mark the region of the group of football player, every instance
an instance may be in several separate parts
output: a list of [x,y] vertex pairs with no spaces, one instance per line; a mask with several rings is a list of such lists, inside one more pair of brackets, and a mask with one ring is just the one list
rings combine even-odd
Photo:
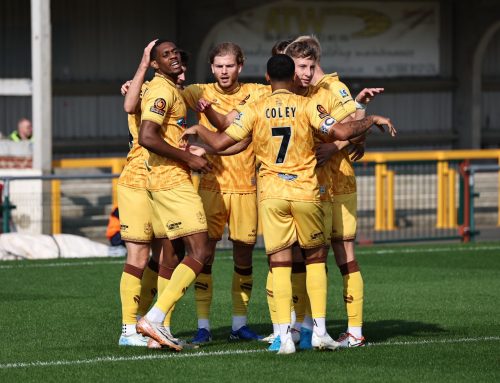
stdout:
[[[118,184],[118,199],[122,237],[127,247],[127,257],[120,283],[123,325],[119,345],[181,350],[186,347],[198,347],[211,341],[210,308],[213,296],[212,265],[216,257],[216,243],[222,239],[226,227],[233,245],[232,324],[229,340],[255,340],[269,342],[268,350],[284,354],[294,353],[298,349],[330,349],[365,346],[362,332],[363,310],[363,280],[354,252],[357,200],[355,175],[352,162],[363,157],[366,137],[373,126],[394,136],[396,132],[389,118],[365,114],[368,103],[383,92],[383,88],[365,88],[354,99],[336,73],[324,74],[320,65],[321,45],[313,35],[277,42],[267,63],[266,79],[270,85],[239,82],[245,59],[242,49],[236,44],[227,42],[216,45],[209,54],[209,61],[216,83],[184,85],[188,56],[171,41],[159,39],[151,42],[145,49],[135,76],[122,86],[130,133],[130,151]],[[269,263],[266,290],[273,331],[267,338],[258,334],[247,325],[247,313],[253,285],[252,253],[257,239],[259,222]],[[343,293],[348,320],[346,331],[335,340],[326,331],[327,283],[326,262],[330,244],[343,280]],[[170,326],[175,304],[194,282],[198,329],[192,340],[184,341],[173,336]],[[199,124],[187,127],[187,108],[197,113]],[[146,73],[151,66],[155,72],[154,78],[146,82]],[[199,185],[193,185],[192,174],[200,174]]]

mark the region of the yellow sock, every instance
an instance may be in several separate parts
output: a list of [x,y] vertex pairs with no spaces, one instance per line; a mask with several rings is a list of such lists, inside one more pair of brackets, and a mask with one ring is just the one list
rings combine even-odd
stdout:
[[364,286],[362,277],[360,271],[343,275],[344,293],[344,300],[348,317],[348,326],[353,327],[362,327],[363,321],[363,294]]
[[266,289],[267,301],[271,320],[273,324],[278,324],[277,318],[276,307],[274,299],[273,290],[273,275],[271,271],[269,271],[268,274],[266,284]]
[[125,264],[120,283],[120,292],[122,311],[122,324],[133,324],[137,323],[137,313],[140,300],[141,286],[141,279],[143,270],[134,266],[127,264]]
[[196,278],[197,273],[201,272],[202,265],[191,257],[186,256],[182,262],[176,268],[173,273],[170,281],[160,296],[159,296],[155,307],[164,312],[167,313],[184,294],[187,289]]
[[292,272],[291,276],[294,310],[295,308],[296,322],[303,322],[306,310],[307,297],[306,280],[306,271],[304,263],[298,263],[298,265],[295,261],[292,265]]
[[311,313],[312,318],[326,318],[327,286],[327,278],[325,264],[324,262],[322,263],[314,263],[306,265],[307,275],[306,277],[307,291],[310,301]]
[[211,265],[206,265],[196,279],[195,286],[195,295],[196,307],[197,315],[198,319],[209,319],[210,309],[212,300],[213,288],[213,284],[211,270]]
[[233,316],[247,316],[247,311],[248,305],[251,295],[253,284],[252,267],[243,267],[235,265],[233,274],[232,285],[232,296],[233,312]]
[[273,277],[273,292],[276,309],[278,324],[284,324],[291,323],[291,307],[292,295],[291,272],[291,266],[281,266],[279,267],[273,267],[272,271]]
[[[166,288],[169,282],[174,269],[167,268],[163,266],[160,266],[160,268],[158,278],[158,296],[161,295]],[[175,308],[175,304],[169,311],[166,315],[163,323],[165,327],[170,327],[171,322],[171,318]]]
[[141,284],[140,300],[138,310],[138,315],[142,317],[146,314],[154,299],[156,295],[158,290],[157,286],[158,274],[158,263],[154,262],[151,260],[148,265],[145,269],[142,277]]

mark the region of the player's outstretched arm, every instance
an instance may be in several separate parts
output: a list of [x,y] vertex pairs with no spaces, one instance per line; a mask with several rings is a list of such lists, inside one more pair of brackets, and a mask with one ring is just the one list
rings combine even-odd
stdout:
[[220,113],[213,109],[210,103],[204,99],[200,99],[198,105],[200,107],[200,103],[201,101],[203,106],[203,101],[206,103],[204,108],[200,108],[197,111],[204,113],[212,125],[220,131],[224,131],[228,127],[229,127],[234,120],[238,116],[238,112],[235,110],[230,111],[229,113],[225,115]]
[[138,68],[134,76],[127,89],[127,82],[122,85],[121,93],[125,95],[124,106],[125,112],[130,113],[135,113],[139,110],[140,106],[140,93],[142,85],[144,82],[146,73],[150,65],[150,53],[152,48],[157,40],[155,39],[148,44],[144,50],[142,58]]
[[194,147],[194,148],[198,147],[203,150],[206,154],[224,156],[229,156],[234,155],[240,153],[246,149],[252,141],[250,137],[248,137],[240,141],[233,145],[222,151],[217,151],[213,148],[207,144],[203,142],[196,142],[189,145],[190,149]]
[[204,173],[210,172],[211,168],[210,163],[204,158],[195,155],[187,151],[176,148],[168,144],[160,135],[160,125],[157,124],[151,121],[143,120],[141,124],[139,135],[139,144],[148,150],[158,155],[186,163],[192,170]]
[[194,125],[184,131],[182,138],[186,138],[191,135],[196,135],[201,138],[204,142],[214,149],[216,152],[220,152],[224,150],[237,143],[236,141],[223,132],[213,132],[208,130],[205,126],[201,125]]
[[364,118],[364,119],[342,123],[336,123],[330,126],[328,130],[328,141],[332,142],[336,140],[344,141],[361,135],[368,131],[373,126],[377,126],[383,133],[385,130],[384,126],[388,126],[388,131],[392,136],[396,136],[396,131],[390,119],[385,117],[375,115],[371,115]]

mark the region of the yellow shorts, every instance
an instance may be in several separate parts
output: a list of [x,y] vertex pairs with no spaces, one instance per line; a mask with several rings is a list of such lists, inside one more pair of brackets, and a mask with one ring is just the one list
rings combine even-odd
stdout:
[[321,205],[324,213],[323,228],[323,232],[325,239],[325,244],[326,246],[330,246],[331,237],[333,221],[333,206],[332,202],[328,201],[321,201]]
[[224,232],[224,228],[227,222],[229,231],[229,240],[236,241],[251,245],[255,245],[257,232],[257,204],[256,193],[248,193],[244,194],[234,193],[224,193],[200,189],[199,194],[202,200],[207,219],[209,238],[213,240],[221,240]]
[[154,217],[155,214],[149,201],[147,190],[129,187],[119,184],[117,190],[119,213],[119,217],[121,228],[120,232],[123,240],[133,242],[149,242],[154,238],[167,238],[166,232]]
[[313,202],[291,201],[279,199],[266,199],[260,202],[260,210],[262,227],[266,251],[267,254],[271,254],[288,247],[298,240],[300,247],[305,249],[319,247],[324,245],[325,241],[323,233],[323,226],[324,214],[320,202]]
[[340,241],[353,240],[356,238],[357,220],[357,193],[349,193],[351,194],[335,195],[333,197],[333,209],[332,232],[332,241]]
[[185,183],[169,190],[153,191],[149,191],[149,195],[151,203],[163,227],[166,231],[168,238],[171,240],[200,232],[207,232],[207,226],[206,218],[201,199],[191,183]]

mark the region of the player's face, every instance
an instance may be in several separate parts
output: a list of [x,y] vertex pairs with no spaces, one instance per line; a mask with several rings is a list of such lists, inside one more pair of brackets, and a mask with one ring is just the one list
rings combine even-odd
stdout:
[[170,42],[164,42],[157,47],[156,59],[151,63],[155,69],[159,69],[162,73],[175,78],[183,72],[182,68],[181,63],[180,55],[178,49],[174,43]]
[[310,86],[312,79],[314,75],[316,65],[316,61],[310,58],[293,58],[295,65],[295,85],[301,87],[305,88]]
[[235,88],[238,84],[238,78],[240,71],[241,73],[242,65],[237,63],[236,56],[231,54],[228,55],[220,56],[215,56],[213,63],[211,66],[214,76],[220,87],[225,90],[229,91]]

